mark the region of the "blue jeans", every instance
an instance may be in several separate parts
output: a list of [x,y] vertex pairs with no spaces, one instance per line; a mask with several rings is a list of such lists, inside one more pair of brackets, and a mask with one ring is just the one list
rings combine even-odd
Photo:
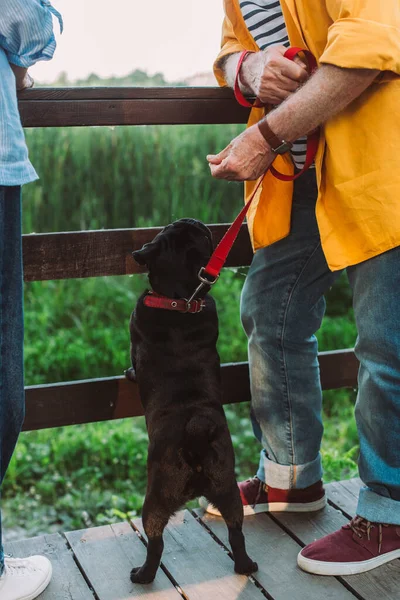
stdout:
[[[24,417],[23,342],[23,280],[22,257],[21,218],[21,187],[8,187],[0,186],[0,486],[3,481],[21,429]],[[0,576],[4,566],[4,558],[1,540],[1,514],[0,516]]]
[[[243,291],[241,305],[242,322],[248,337],[252,401],[251,412],[254,432],[263,447],[257,476],[272,487],[284,489],[308,487],[322,478],[320,447],[323,430],[321,415],[322,399],[315,332],[319,329],[325,310],[324,295],[341,273],[329,271],[322,249],[315,213],[317,189],[314,171],[310,171],[296,181],[293,200],[291,232],[288,237],[256,252]],[[400,246],[346,270],[353,292],[353,302],[358,332],[356,351],[360,364],[356,419],[360,442],[359,474],[365,485],[359,497],[358,514],[371,521],[400,524]]]

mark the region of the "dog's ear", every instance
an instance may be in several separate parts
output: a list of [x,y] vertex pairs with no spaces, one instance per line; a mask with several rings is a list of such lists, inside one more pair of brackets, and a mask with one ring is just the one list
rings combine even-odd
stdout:
[[133,257],[138,264],[142,266],[147,265],[150,259],[158,254],[159,244],[154,242],[146,244],[139,250],[132,252]]

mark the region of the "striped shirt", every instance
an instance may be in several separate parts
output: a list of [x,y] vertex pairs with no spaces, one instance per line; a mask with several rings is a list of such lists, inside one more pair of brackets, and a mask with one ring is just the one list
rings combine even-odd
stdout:
[[[240,7],[247,27],[260,49],[262,50],[275,45],[282,45],[290,48],[290,43],[282,10],[281,5],[279,0],[240,0]],[[291,151],[292,157],[297,168],[302,169],[304,165],[306,156],[306,138],[301,138],[295,142]]]
[[37,179],[37,175],[29,160],[18,109],[15,78],[9,63],[22,67],[28,68],[40,60],[51,60],[56,46],[53,32],[52,13],[56,15],[62,27],[61,17],[50,5],[49,0],[0,0],[0,186],[18,186]]

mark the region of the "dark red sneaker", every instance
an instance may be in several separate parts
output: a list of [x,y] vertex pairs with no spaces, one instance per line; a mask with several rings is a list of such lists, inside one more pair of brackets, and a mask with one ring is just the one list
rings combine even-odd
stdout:
[[[254,477],[238,484],[243,504],[244,516],[252,515],[263,512],[303,512],[316,511],[322,509],[326,504],[326,499],[322,481],[320,481],[305,489],[297,489],[283,490],[270,487],[265,484],[256,477]],[[221,516],[217,508],[208,502],[205,498],[200,498],[200,506],[206,510],[210,514]]]
[[357,515],[349,524],[344,526],[340,530],[306,546],[298,555],[298,565],[304,570],[311,573],[321,575],[332,575],[336,576],[357,574],[365,572],[400,557],[400,525],[387,525],[379,523],[372,523]]

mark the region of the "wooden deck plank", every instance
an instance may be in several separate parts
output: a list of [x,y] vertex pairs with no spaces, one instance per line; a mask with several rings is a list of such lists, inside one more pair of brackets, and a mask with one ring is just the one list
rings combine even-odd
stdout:
[[[301,547],[266,514],[262,514],[245,518],[244,530],[248,552],[252,559],[258,562],[259,570],[254,576],[258,583],[276,600],[322,600],[354,600],[354,596],[337,579],[311,576],[298,569],[296,559]],[[229,547],[226,526],[223,519],[206,514],[201,509],[194,512],[202,521],[218,538],[225,546]]]
[[[290,532],[304,545],[308,544],[337,530],[349,521],[340,510],[328,505],[324,510],[313,513],[273,513],[273,518]],[[399,588],[400,584],[400,559],[364,574],[348,576],[342,578],[350,588],[365,600],[375,600],[379,598],[383,600],[399,600],[400,596]],[[341,490],[338,485],[335,489],[340,494]]]
[[352,478],[354,479],[344,480],[340,482],[339,482],[343,487],[351,493],[357,498],[358,498],[360,490],[364,485],[360,478]]
[[130,570],[144,561],[146,553],[146,548],[127,522],[113,525],[65,533],[78,562],[91,584],[99,600],[129,600],[137,598],[148,598],[148,600],[182,600],[181,596],[164,572],[160,571],[154,583],[148,586],[134,585],[130,580]]
[[7,543],[5,545],[5,552],[17,557],[25,557],[38,554],[47,556],[52,563],[53,571],[53,575],[52,580],[47,589],[40,596],[37,600],[94,600],[93,594],[79,570],[74,560],[72,552],[68,547],[65,539],[59,534],[52,534],[25,540]]
[[[233,562],[226,552],[188,511],[179,512],[171,521],[165,531],[164,538],[165,546],[162,561],[164,565],[181,587],[186,598],[190,600],[210,600],[214,598],[221,600],[265,600],[261,592],[248,577],[235,574]],[[141,520],[134,520],[133,525],[144,535]]]
[[334,482],[326,485],[327,497],[331,504],[345,513],[348,517],[352,518],[356,513],[358,501],[358,492],[354,494],[354,490],[350,490],[341,482]]

